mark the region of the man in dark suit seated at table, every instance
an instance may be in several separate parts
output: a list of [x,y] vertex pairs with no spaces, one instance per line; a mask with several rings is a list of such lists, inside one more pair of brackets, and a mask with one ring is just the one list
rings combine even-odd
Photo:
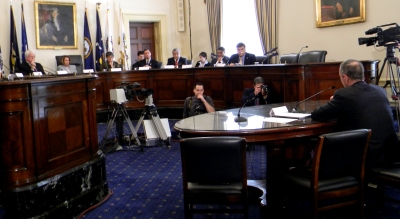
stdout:
[[189,117],[206,113],[215,112],[214,105],[211,97],[203,95],[204,91],[204,88],[202,83],[201,82],[197,82],[194,86],[193,93],[194,91],[194,96],[186,98],[184,103],[183,114],[183,118],[185,118]]
[[217,58],[213,58],[211,62],[211,65],[214,66],[216,64],[228,64],[229,60],[229,57],[225,55],[225,48],[223,47],[219,47],[217,50]]
[[392,112],[388,98],[384,89],[375,85],[364,82],[364,67],[359,61],[350,59],[341,63],[339,71],[339,76],[344,88],[336,90],[330,101],[312,112],[311,117],[314,120],[319,120],[323,121],[332,119],[336,119],[339,131],[343,131],[363,128],[372,130],[371,136],[368,149],[366,162],[367,168],[380,166],[385,163],[384,148],[386,143],[392,143],[397,141],[397,137],[394,128]]
[[139,61],[143,60],[144,58],[144,52],[142,51],[138,51],[137,54],[137,58],[136,63],[133,64],[131,70],[136,70],[134,69],[140,67]]
[[174,65],[176,69],[177,68],[181,68],[183,64],[184,65],[187,65],[187,59],[182,57],[181,58],[181,53],[180,49],[176,48],[175,47],[172,51],[173,57],[169,58],[167,64],[168,65]]
[[254,65],[254,63],[256,60],[256,58],[254,54],[248,53],[246,51],[246,47],[244,43],[238,43],[236,47],[237,47],[237,54],[234,54],[230,57],[229,62],[231,66],[240,65]]
[[253,81],[254,88],[248,88],[244,89],[242,97],[241,104],[247,106],[264,105],[268,103],[271,103],[269,98],[268,97],[268,91],[266,87],[265,85],[264,87],[264,79],[261,77],[256,77]]
[[149,49],[145,49],[144,52],[144,59],[140,61],[139,62],[140,67],[149,67],[153,69],[156,69],[160,68],[160,65],[158,61],[151,58],[151,53]]
[[25,60],[27,60],[20,65],[18,70],[24,74],[24,75],[28,75],[33,73],[34,72],[42,72],[43,76],[45,73],[43,67],[40,63],[35,62],[35,53],[30,50],[26,50],[28,51],[25,51]]

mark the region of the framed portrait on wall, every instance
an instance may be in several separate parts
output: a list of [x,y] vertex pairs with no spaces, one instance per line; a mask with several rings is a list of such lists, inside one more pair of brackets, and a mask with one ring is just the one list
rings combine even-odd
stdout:
[[365,22],[365,0],[316,0],[316,16],[317,14],[316,23],[316,27],[324,27],[341,25],[361,22]]
[[37,49],[77,49],[77,32],[76,9],[76,3],[47,2],[43,1],[34,1],[35,18],[36,40]]

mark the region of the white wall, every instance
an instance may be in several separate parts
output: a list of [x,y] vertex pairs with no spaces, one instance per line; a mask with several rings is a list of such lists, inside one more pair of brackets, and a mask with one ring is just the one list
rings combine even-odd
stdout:
[[[193,60],[197,61],[199,52],[204,51],[210,54],[211,50],[207,20],[206,6],[203,0],[191,0],[191,23],[192,49],[190,49],[189,16],[189,7],[188,0],[184,0],[185,8],[185,32],[179,32],[177,19],[177,0],[89,0],[85,1],[79,0],[52,0],[56,2],[75,2],[77,7],[78,49],[60,50],[36,50],[36,38],[34,12],[34,0],[23,0],[29,47],[36,52],[36,61],[41,63],[46,67],[54,69],[55,65],[54,56],[66,54],[70,55],[83,54],[83,21],[86,2],[89,16],[88,20],[91,32],[92,42],[95,42],[96,32],[95,10],[97,1],[102,3],[100,13],[103,33],[105,37],[104,28],[105,16],[108,2],[110,10],[110,21],[114,34],[114,50],[117,45],[118,28],[117,11],[120,5],[124,14],[125,30],[128,34],[128,18],[137,16],[164,17],[166,22],[164,31],[161,36],[164,40],[161,61],[166,62],[173,48],[177,47],[182,49],[182,56],[189,58],[193,53]],[[282,54],[296,52],[303,46],[308,45],[308,50],[328,50],[327,61],[340,61],[350,58],[354,58],[362,60],[375,59],[383,60],[386,54],[385,48],[358,46],[358,37],[367,37],[363,32],[378,25],[396,22],[400,22],[400,0],[366,0],[366,22],[340,26],[321,28],[316,28],[315,1],[278,0],[278,52]],[[10,0],[1,0],[0,5],[0,12],[2,19],[0,42],[4,62],[8,67],[9,59]],[[16,22],[19,44],[21,48],[20,33],[21,0],[12,0]]]
[[278,17],[278,45],[280,54],[291,53],[297,53],[301,47],[308,45],[308,49],[302,51],[313,50],[328,50],[326,61],[342,61],[351,58],[362,60],[383,60],[386,55],[386,49],[378,46],[376,50],[373,46],[367,47],[364,45],[358,45],[358,37],[371,37],[365,35],[365,31],[374,27],[385,24],[396,22],[400,23],[400,1],[396,0],[366,0],[366,22],[350,24],[346,25],[321,28],[316,28],[316,12],[315,8],[316,1],[279,0],[278,5],[279,10]]

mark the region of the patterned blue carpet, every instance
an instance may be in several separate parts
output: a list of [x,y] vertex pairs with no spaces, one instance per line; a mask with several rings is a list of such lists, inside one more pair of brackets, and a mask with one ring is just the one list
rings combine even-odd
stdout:
[[[120,150],[106,154],[107,175],[109,187],[113,194],[103,203],[96,208],[85,213],[81,218],[92,219],[114,218],[133,219],[148,219],[152,218],[159,219],[177,219],[184,218],[182,186],[180,151],[178,142],[172,142],[171,147],[145,147],[143,152],[125,147]],[[399,202],[386,201],[382,204],[377,204],[370,194],[372,189],[367,189],[366,196],[366,209],[365,214],[366,218],[374,218],[383,219],[400,218],[400,194],[400,190],[386,186],[386,196],[399,201]],[[255,150],[247,151],[247,170],[249,179],[266,179],[266,146],[256,145]],[[251,203],[249,210],[249,219],[268,218],[302,218],[303,210],[309,208],[308,203],[296,203],[286,208],[277,215],[270,212],[263,212],[256,203]],[[198,214],[194,218],[196,219],[243,218],[241,215],[215,214],[204,215]],[[345,210],[330,213],[320,218],[351,218],[355,217]],[[99,143],[105,134],[107,124],[103,123],[98,125]],[[4,214],[4,209],[0,207],[0,219]],[[125,124],[124,133],[129,133],[129,130]],[[109,136],[115,136],[115,132],[113,128]],[[171,130],[176,121],[170,121]],[[206,206],[212,208],[217,206]],[[139,133],[143,131],[140,128]]]

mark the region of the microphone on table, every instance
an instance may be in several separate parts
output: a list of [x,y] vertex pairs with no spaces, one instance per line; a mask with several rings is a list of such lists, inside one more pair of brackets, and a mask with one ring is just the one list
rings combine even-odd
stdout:
[[53,70],[42,65],[44,69],[44,71],[45,69],[47,73],[53,76],[57,77],[56,71],[55,73],[54,70]]
[[297,111],[298,110],[297,107],[302,103],[312,98],[313,97],[318,95],[328,90],[335,89],[335,86],[332,86],[332,87],[325,89],[305,99],[297,103],[295,107],[292,109],[292,113]]
[[303,50],[301,49],[308,48],[308,46],[303,46],[305,47],[302,47],[296,56],[295,60],[294,58],[292,62],[293,63],[297,63],[301,52]]
[[236,116],[234,120],[234,121],[238,123],[243,122],[247,122],[247,118],[243,117],[240,117],[240,112],[243,107],[249,102],[255,99],[257,96],[254,96],[253,98],[246,100],[246,101],[241,107],[238,112],[237,118]]
[[[13,72],[9,69],[11,68],[9,68],[5,65],[3,63],[3,65],[6,69],[10,71],[10,74]],[[15,77],[19,80],[21,80],[21,78],[19,78],[14,72],[14,77]]]
[[274,48],[264,54],[265,55],[266,55],[275,51],[279,48],[277,47]]
[[269,55],[268,55],[262,60],[261,64],[264,64],[264,62],[267,58],[271,57],[272,58],[274,56],[280,55],[276,52],[274,53],[273,53]]

